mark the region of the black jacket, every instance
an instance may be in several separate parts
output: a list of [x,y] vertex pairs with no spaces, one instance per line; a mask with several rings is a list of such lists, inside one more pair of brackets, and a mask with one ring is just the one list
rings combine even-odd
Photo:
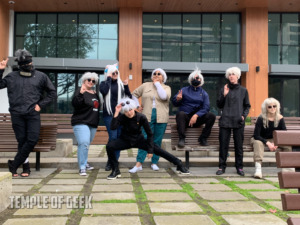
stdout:
[[136,112],[136,114],[133,118],[129,118],[123,114],[118,116],[117,118],[113,117],[111,124],[111,130],[117,129],[121,124],[122,128],[122,129],[120,138],[127,141],[133,146],[137,143],[140,142],[144,142],[145,140],[144,136],[141,129],[143,127],[147,135],[147,145],[148,149],[143,149],[145,150],[149,153],[152,154],[154,145],[153,140],[153,134],[148,121],[145,115],[141,113]]
[[[38,104],[42,109],[53,100],[56,98],[56,91],[54,86],[50,80],[47,75],[35,69],[32,73],[33,75],[29,77],[21,76],[19,71],[15,71],[10,73],[2,79],[2,77],[4,70],[0,70],[0,89],[7,88],[8,97],[9,101],[9,109],[10,113],[22,114],[26,114],[34,111],[35,105]],[[48,94],[44,97],[44,91]]]
[[[225,128],[240,128],[244,126],[245,124],[245,120],[249,112],[249,110],[251,106],[249,100],[248,92],[246,88],[243,87],[238,84],[234,85],[229,85],[229,91],[225,98],[224,95],[224,87],[220,90],[219,95],[217,101],[217,105],[221,110],[221,116],[219,120],[219,126]],[[243,115],[244,119],[243,121],[242,117]]]

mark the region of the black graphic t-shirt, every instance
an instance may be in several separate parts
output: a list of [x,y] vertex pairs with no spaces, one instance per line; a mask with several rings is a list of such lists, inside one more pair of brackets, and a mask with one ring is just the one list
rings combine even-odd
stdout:
[[82,124],[88,125],[96,128],[98,126],[99,122],[99,118],[100,100],[98,95],[96,94],[92,94],[88,92],[84,92],[82,95],[80,92],[80,87],[76,92],[72,100],[72,105],[74,108],[74,110],[71,121],[72,126]]

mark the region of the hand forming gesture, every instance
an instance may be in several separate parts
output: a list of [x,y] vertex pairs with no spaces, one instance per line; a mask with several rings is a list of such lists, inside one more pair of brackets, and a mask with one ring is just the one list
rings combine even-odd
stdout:
[[141,113],[142,113],[143,109],[143,106],[140,106],[134,110],[138,112]]
[[177,101],[181,101],[182,99],[182,90],[179,90],[178,95],[177,93],[176,99]]
[[84,84],[81,86],[80,93],[82,94],[87,91],[87,90]]
[[224,97],[228,94],[229,90],[228,85],[227,83],[224,87]]
[[1,61],[0,64],[0,69],[5,69],[6,66],[8,61],[8,57],[7,59]]

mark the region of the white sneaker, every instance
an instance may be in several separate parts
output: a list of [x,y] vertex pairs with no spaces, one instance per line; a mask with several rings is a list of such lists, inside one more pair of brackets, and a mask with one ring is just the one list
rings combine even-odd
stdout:
[[152,164],[151,167],[154,171],[158,171],[159,169],[159,168],[156,164]]
[[82,169],[79,170],[79,175],[82,176],[87,176],[86,170]]
[[262,167],[260,163],[259,162],[255,162],[255,169],[254,178],[261,179],[262,179]]
[[138,167],[134,166],[133,168],[128,171],[131,173],[135,173],[139,171],[142,171],[142,166]]
[[87,162],[86,166],[86,170],[88,170],[89,171],[94,169],[94,167],[90,166]]

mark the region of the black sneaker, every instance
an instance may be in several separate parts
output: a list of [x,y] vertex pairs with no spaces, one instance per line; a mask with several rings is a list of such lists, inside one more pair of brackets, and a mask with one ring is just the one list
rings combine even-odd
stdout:
[[245,174],[243,170],[244,169],[237,169],[237,174],[239,174],[241,176],[245,176]]
[[110,171],[112,169],[110,161],[107,161],[107,163],[105,167],[105,171]]
[[219,168],[216,173],[216,175],[221,175],[225,173],[225,169],[221,169]]
[[209,146],[209,144],[207,142],[206,138],[204,138],[200,136],[198,139],[198,143],[199,142],[201,146]]
[[185,139],[184,138],[180,138],[178,142],[178,147],[183,148],[185,145]]
[[177,173],[185,175],[189,175],[190,173],[188,169],[181,164],[182,165],[177,165],[177,170],[176,168]]
[[118,178],[121,177],[121,174],[119,169],[115,170],[113,170],[109,176],[106,178],[109,180],[113,180]]

